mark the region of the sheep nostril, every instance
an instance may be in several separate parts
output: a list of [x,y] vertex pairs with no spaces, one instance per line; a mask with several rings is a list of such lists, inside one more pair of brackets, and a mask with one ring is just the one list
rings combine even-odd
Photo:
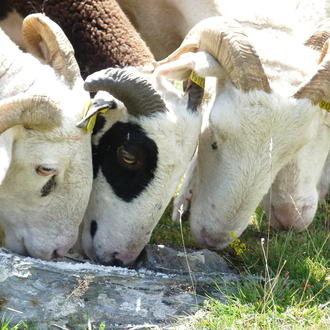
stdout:
[[124,263],[119,259],[114,258],[109,261],[105,261],[107,262],[101,260],[100,263],[105,266],[110,266],[123,267],[124,265]]
[[53,259],[60,258],[64,257],[64,254],[62,253],[57,249],[53,251],[52,256],[51,258]]
[[122,267],[123,267],[124,264],[123,263],[120,259],[113,259],[111,266]]
[[100,258],[98,258],[99,263],[100,263],[105,266],[110,266],[123,267],[125,263],[116,256],[120,254],[117,252],[115,252],[108,256],[112,258],[107,260],[103,260]]
[[94,235],[95,236],[97,229],[97,222],[94,220],[91,221],[90,229],[90,233],[93,239]]

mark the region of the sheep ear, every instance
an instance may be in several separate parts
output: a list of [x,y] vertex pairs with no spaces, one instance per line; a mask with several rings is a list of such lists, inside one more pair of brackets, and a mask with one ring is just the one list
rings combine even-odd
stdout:
[[13,136],[11,128],[0,135],[0,185],[1,185],[5,177],[10,166],[12,156]]
[[196,53],[190,52],[182,54],[179,59],[163,64],[162,65],[160,61],[160,66],[156,69],[155,74],[158,76],[162,76],[170,80],[178,80],[182,81],[188,79],[192,71],[195,71],[196,75],[203,78],[210,77],[215,77],[220,78],[226,75],[225,71],[216,59],[206,51],[200,51]]

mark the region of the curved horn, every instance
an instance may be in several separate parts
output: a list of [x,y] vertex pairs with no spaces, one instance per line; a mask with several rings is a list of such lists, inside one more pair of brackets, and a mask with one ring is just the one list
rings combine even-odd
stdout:
[[166,111],[166,106],[161,97],[152,86],[137,70],[132,67],[127,68],[110,68],[99,71],[87,77],[84,86],[86,90],[93,92],[101,90],[108,92],[124,103],[129,113],[135,116],[143,115],[147,115],[160,112],[161,111]]
[[[22,32],[23,40],[26,46],[27,50],[36,56],[45,59],[52,67],[66,78],[70,85],[73,85],[77,78],[80,77],[80,71],[74,56],[74,49],[62,30],[58,25],[43,14],[31,14],[24,19],[22,27]],[[40,44],[43,40],[47,49],[47,54],[45,54],[43,49]]]
[[193,27],[187,35],[180,47],[164,60],[157,63],[161,64],[178,59],[179,56],[187,52],[195,52],[198,50],[203,50],[208,52],[215,57],[226,71],[234,85],[244,91],[248,91],[256,89],[267,92],[271,91],[268,81],[259,58],[254,48],[250,43],[246,35],[242,32],[242,28],[240,24],[234,20],[219,16],[208,18],[200,22]]
[[0,133],[2,133],[8,129],[16,125],[23,125],[27,127],[50,128],[59,126],[61,122],[61,112],[57,104],[46,96],[35,96],[17,96],[8,98],[0,101]]
[[320,64],[318,69],[316,73],[309,82],[302,87],[295,93],[294,97],[298,99],[306,98],[310,100],[316,106],[320,101],[325,100],[329,100],[330,94],[330,61],[329,44],[330,40],[328,39],[323,45],[320,58]]
[[322,51],[323,47],[325,43],[330,37],[330,20],[325,20],[320,24],[318,28],[309,38],[304,44],[318,51]]

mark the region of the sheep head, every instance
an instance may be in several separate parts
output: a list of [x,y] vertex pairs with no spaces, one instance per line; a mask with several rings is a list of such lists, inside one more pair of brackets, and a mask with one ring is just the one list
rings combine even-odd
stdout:
[[83,88],[83,82],[69,42],[60,28],[46,16],[38,14],[27,17],[23,23],[23,34],[26,46],[35,56],[23,52],[0,30],[0,36],[3,47],[0,51],[1,88],[0,93],[0,152],[1,156],[0,179],[0,224],[4,228],[6,246],[14,252],[44,259],[63,256],[69,248],[73,246],[78,236],[78,229],[87,205],[92,183],[90,136],[76,126],[76,122],[80,120],[84,104],[90,101],[88,93]]
[[[225,247],[244,231],[253,212],[268,189],[279,170],[292,159],[305,144],[311,141],[318,124],[318,116],[322,113],[317,104],[320,98],[313,93],[309,83],[299,89],[293,96],[278,88],[277,84],[268,84],[262,63],[267,63],[267,58],[258,60],[257,51],[248,52],[255,58],[253,63],[258,63],[258,69],[253,68],[253,72],[259,72],[257,79],[249,79],[251,73],[244,67],[250,65],[244,52],[238,50],[254,49],[243,32],[243,27],[239,28],[235,22],[235,37],[227,41],[233,45],[223,50],[224,58],[220,63],[225,73],[218,76],[217,95],[209,116],[208,124],[201,134],[198,153],[190,184],[186,184],[187,190],[182,193],[175,205],[180,208],[180,202],[187,197],[191,198],[190,217],[192,232],[198,242],[203,246],[220,249]],[[216,25],[215,20],[226,20],[221,18],[212,18],[199,24],[210,24],[210,30]],[[229,63],[231,57],[236,59],[231,62],[244,68],[234,70]],[[300,57],[306,47],[302,45],[295,50]],[[328,65],[326,61],[320,69],[321,74],[328,76],[322,68]],[[276,47],[272,43],[268,43],[267,47]],[[320,82],[317,74],[314,80]],[[321,89],[327,85],[320,83]],[[175,219],[178,215],[176,209],[174,215]],[[304,68],[296,69],[304,72]],[[234,72],[243,72],[241,75]]]
[[[86,78],[85,87],[90,91],[107,91],[106,95],[98,93],[90,110],[93,115],[106,100],[111,110],[105,113],[98,113],[92,140],[94,175],[94,182],[89,204],[85,217],[82,230],[82,246],[86,254],[92,259],[100,263],[113,265],[127,264],[135,260],[148,241],[153,230],[175,191],[177,185],[196,149],[201,122],[201,113],[197,109],[204,91],[198,86],[191,86],[186,95],[175,89],[169,81],[155,72],[147,73],[131,67],[105,69]],[[79,125],[85,125],[83,120]]]

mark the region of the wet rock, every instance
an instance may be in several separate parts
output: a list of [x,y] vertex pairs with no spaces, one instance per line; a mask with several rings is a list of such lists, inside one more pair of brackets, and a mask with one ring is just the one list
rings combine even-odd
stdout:
[[147,245],[138,263],[138,268],[142,267],[159,272],[169,273],[186,274],[190,272],[196,273],[196,272],[210,275],[210,273],[233,273],[233,272],[222,257],[215,252],[206,249],[200,250],[184,250],[180,251],[163,245]]
[[[217,259],[210,251],[204,250],[199,254],[190,250],[183,258],[181,252],[172,249],[149,246],[144,257],[137,270],[115,267],[108,267],[92,264],[88,262],[77,262],[72,260],[47,262],[40,260],[16,255],[9,252],[4,249],[0,249],[0,315],[15,322],[23,320],[36,323],[38,329],[49,329],[53,327],[65,327],[71,329],[86,328],[89,323],[97,325],[103,322],[106,328],[129,328],[135,325],[152,324],[163,326],[175,322],[178,316],[197,311],[205,299],[203,295],[207,294],[223,299],[221,295],[212,284],[214,280],[233,281],[238,280],[238,276],[230,272],[224,273],[225,266],[222,259]],[[186,257],[191,265],[192,273],[188,272],[186,265]],[[173,263],[169,263],[167,258],[171,258]],[[221,273],[216,271],[221,268]],[[207,271],[203,272],[205,266]],[[213,259],[215,263],[212,267]]]

